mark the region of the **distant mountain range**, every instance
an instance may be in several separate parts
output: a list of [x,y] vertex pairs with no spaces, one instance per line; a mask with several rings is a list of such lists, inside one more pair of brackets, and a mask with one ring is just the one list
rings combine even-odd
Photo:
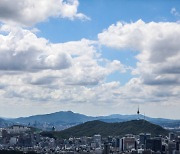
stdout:
[[22,117],[14,119],[0,119],[2,122],[2,124],[0,120],[0,126],[6,126],[3,124],[9,124],[13,123],[17,124],[28,125],[35,127],[37,127],[43,129],[51,129],[54,125],[58,131],[59,130],[60,130],[68,128],[85,122],[97,120],[109,123],[118,122],[122,122],[131,120],[135,120],[139,118],[142,119],[144,119],[152,123],[159,125],[163,127],[173,128],[178,127],[180,126],[180,120],[175,120],[159,118],[154,118],[146,117],[142,115],[125,115],[115,114],[107,116],[100,116],[96,117],[83,115],[84,114],[75,113],[71,111],[61,111],[59,112],[49,114],[39,115],[38,115],[27,117]]
[[11,126],[11,125],[14,123],[7,120],[0,118],[0,127],[3,128]]
[[159,125],[163,127],[171,128],[180,127],[180,120],[176,120],[161,118],[153,118],[142,115],[141,114],[139,115],[135,114],[137,115],[126,115],[115,114],[107,116],[106,116],[102,118],[102,121],[107,122],[119,122],[132,120],[139,119],[143,119],[155,124]]
[[151,133],[152,136],[162,135],[164,136],[168,135],[168,132],[170,132],[166,130],[160,126],[156,125],[144,120],[134,120],[125,122],[115,123],[108,123],[96,120],[97,121],[92,121],[81,124],[67,129],[62,131],[57,132],[43,132],[42,135],[47,136],[58,138],[80,137],[85,136],[92,136],[96,134],[100,134],[104,137],[111,136],[123,136],[127,134],[132,134],[137,135],[141,133]]
[[59,124],[63,125],[70,124],[76,124],[85,122],[89,121],[94,120],[94,117],[92,117],[77,113],[73,113],[72,111],[66,111],[68,112],[63,111],[59,112],[49,114],[39,115],[38,115],[27,117],[21,117],[16,119],[12,119],[12,121],[26,124],[32,123],[30,124],[37,123],[46,123]]

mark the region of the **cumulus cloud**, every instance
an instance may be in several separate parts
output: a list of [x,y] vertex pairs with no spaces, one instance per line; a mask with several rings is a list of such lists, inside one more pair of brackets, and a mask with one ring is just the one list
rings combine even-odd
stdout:
[[[31,30],[24,29],[19,27],[13,27],[5,25],[0,27],[0,76],[1,80],[0,87],[0,95],[2,99],[11,99],[22,102],[22,101],[33,102],[46,102],[50,101],[55,102],[68,103],[95,102],[95,100],[102,103],[105,98],[102,98],[109,92],[105,92],[105,78],[110,74],[116,71],[123,73],[126,72],[127,67],[117,60],[112,61],[102,58],[100,53],[98,52],[97,41],[93,41],[85,39],[63,43],[52,43],[44,38],[37,37],[35,33]],[[119,83],[108,83],[106,88],[110,87],[117,89]],[[103,93],[99,96],[101,92],[101,88],[104,88]],[[110,102],[110,97],[108,99]]]
[[129,68],[124,65],[118,60],[113,60],[112,62],[108,62],[106,67],[109,68],[110,73],[111,72],[118,71],[122,73],[125,73]]
[[62,0],[28,0],[24,1],[20,0],[12,0],[14,1],[8,0],[1,0],[0,3],[0,21],[4,23],[13,24],[18,24],[28,26],[30,26],[48,19],[49,17],[53,17],[68,18],[72,20],[76,18],[78,18],[84,20],[89,20],[90,18],[85,15],[81,13],[78,13],[78,8],[79,4],[78,0],[66,0],[68,1]]
[[34,34],[30,31],[19,28],[12,28],[8,26],[4,25],[0,28],[0,30],[4,32],[4,31],[7,32],[7,35],[0,34],[0,70],[19,71],[37,71],[43,69],[55,69],[55,70],[67,68],[71,66],[71,58],[70,54],[64,52],[57,49],[53,48],[51,43],[49,43],[46,39],[42,38],[39,38]]
[[180,64],[180,48],[179,44],[180,40],[180,23],[162,22],[157,23],[155,22],[146,23],[141,20],[136,21],[138,22],[130,23],[122,23],[118,22],[116,25],[112,25],[107,29],[98,35],[99,40],[102,45],[119,49],[123,49],[124,48],[136,51],[140,51],[136,58],[138,59],[137,66],[133,73],[136,73],[140,75],[142,80],[146,84],[155,85],[179,84],[179,79],[178,81],[179,76]]
[[[167,107],[167,111],[170,105],[178,106],[180,93],[180,75],[179,77],[180,69],[180,49],[179,45],[180,37],[180,27],[178,23],[162,22],[158,23],[154,22],[146,23],[141,20],[133,23],[119,23],[111,26],[98,35],[99,40],[95,41],[84,39],[62,43],[52,43],[45,39],[37,37],[34,31],[5,25],[0,27],[0,99],[4,102],[15,107],[11,101],[13,97],[14,104],[19,107],[17,104],[22,105],[26,110],[34,104],[38,109],[37,114],[40,110],[45,113],[47,108],[53,110],[71,109],[78,112],[88,106],[88,110],[92,110],[97,113],[101,109],[108,113],[111,107],[113,112],[119,112],[119,108],[125,111],[132,109],[130,113],[132,113],[137,104],[148,106],[148,111],[153,105],[158,103]],[[127,70],[133,69],[123,64],[118,60],[113,60],[103,59],[101,54],[98,50],[98,43],[112,48],[133,50],[133,52],[137,52],[137,64],[132,73],[137,75],[124,85],[119,82],[112,82],[106,83],[106,77],[112,73],[117,71],[124,74]],[[23,101],[27,103],[22,104]],[[37,103],[43,103],[43,105]]]
[[128,106],[140,104],[140,106],[144,109],[146,113],[151,114],[148,110],[151,109],[151,112],[155,106],[157,108],[156,112],[158,112],[157,104],[161,106],[165,112],[164,117],[168,112],[173,111],[179,112],[175,108],[179,108],[180,84],[180,48],[179,44],[180,40],[180,24],[175,22],[152,22],[146,23],[141,20],[135,21],[137,22],[127,23],[119,22],[110,26],[98,35],[99,43],[103,46],[105,46],[119,50],[119,52],[126,50],[130,50],[137,53],[136,56],[137,61],[136,66],[132,71],[132,75],[136,75],[136,77],[132,77],[124,86],[120,86],[115,92],[116,96],[121,103],[124,102]]

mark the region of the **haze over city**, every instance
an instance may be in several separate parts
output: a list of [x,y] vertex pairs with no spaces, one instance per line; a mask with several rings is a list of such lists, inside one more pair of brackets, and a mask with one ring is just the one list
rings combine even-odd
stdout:
[[180,119],[180,42],[180,0],[153,0],[149,1],[137,0],[28,0],[24,1],[20,0],[0,0],[0,117],[16,117],[50,113],[60,111],[71,111],[93,116],[115,114],[136,114],[138,106],[140,107],[140,113],[152,117],[159,117],[175,119]]

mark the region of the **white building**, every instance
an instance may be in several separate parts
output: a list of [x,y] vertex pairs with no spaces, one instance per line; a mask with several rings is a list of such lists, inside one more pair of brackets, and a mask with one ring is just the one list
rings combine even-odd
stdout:
[[101,147],[101,135],[97,134],[98,135],[94,135],[93,138],[94,143],[96,143],[96,148]]
[[17,125],[13,125],[12,127],[7,129],[8,132],[12,134],[21,133],[25,132],[30,131],[30,128],[29,128],[25,126]]
[[18,141],[18,138],[16,137],[11,137],[9,142],[11,146],[14,145],[16,145]]

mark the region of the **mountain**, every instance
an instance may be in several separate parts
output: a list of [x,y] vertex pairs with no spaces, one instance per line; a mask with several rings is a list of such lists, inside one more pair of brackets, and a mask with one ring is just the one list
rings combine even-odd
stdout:
[[49,130],[53,127],[51,126],[55,126],[57,130],[60,130],[68,128],[72,126],[80,124],[88,121],[99,120],[105,122],[112,123],[117,122],[121,122],[138,119],[138,118],[147,120],[148,121],[155,124],[159,125],[163,127],[173,127],[171,128],[179,127],[180,125],[180,120],[175,120],[159,118],[151,118],[146,116],[140,115],[125,115],[115,114],[107,116],[102,116],[96,117],[88,116],[70,111],[62,111],[53,113],[50,114],[38,115],[27,117],[22,117],[9,120],[12,122],[21,124],[28,125],[36,127],[43,129],[49,129]]
[[27,117],[22,117],[14,119],[11,119],[12,122],[18,123],[26,125],[30,125],[37,126],[37,127],[41,126],[45,124],[51,126],[51,127],[54,126],[65,125],[63,126],[71,125],[69,126],[75,125],[89,121],[94,120],[94,117],[92,117],[77,113],[73,113],[72,111],[66,111],[68,112],[62,111],[60,112],[52,113],[50,114],[38,115]]
[[139,115],[135,114],[137,115],[125,115],[115,114],[111,114],[113,115],[105,116],[101,116],[101,119],[99,119],[105,122],[121,122],[125,121],[134,120],[139,118],[140,119],[144,119],[152,123],[159,125],[163,127],[170,127],[168,128],[180,127],[180,120],[176,120],[161,118],[153,118],[142,115],[141,114]]
[[92,121],[81,124],[67,129],[59,132],[46,132],[42,133],[42,135],[55,136],[53,137],[60,138],[78,137],[85,136],[92,136],[96,134],[100,134],[104,137],[111,136],[123,136],[127,134],[132,134],[137,135],[141,133],[151,133],[152,136],[158,135],[162,135],[164,136],[168,134],[168,131],[163,128],[160,126],[156,125],[144,120],[134,120],[125,122],[115,123],[108,123],[96,120],[94,121]]
[[4,128],[12,125],[12,123],[10,121],[0,118],[0,128]]

